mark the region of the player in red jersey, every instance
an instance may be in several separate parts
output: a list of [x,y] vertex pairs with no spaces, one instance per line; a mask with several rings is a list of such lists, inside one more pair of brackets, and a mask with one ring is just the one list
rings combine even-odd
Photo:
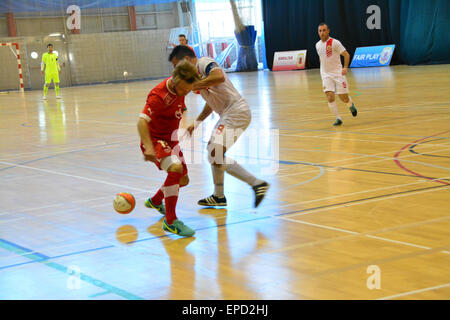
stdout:
[[[141,140],[141,149],[144,155],[145,161],[154,162],[159,169],[168,172],[167,177],[163,185],[155,195],[146,201],[146,206],[157,210],[166,217],[163,222],[163,230],[183,236],[191,236],[195,234],[194,230],[183,224],[176,216],[175,209],[178,198],[179,188],[188,184],[187,167],[178,143],[178,137],[177,132],[182,115],[186,108],[184,100],[186,95],[192,90],[194,82],[200,79],[196,69],[192,64],[185,62],[177,66],[173,72],[172,77],[168,78],[152,89],[148,96],[146,105],[139,117],[138,130]],[[164,198],[165,206],[161,203]]]

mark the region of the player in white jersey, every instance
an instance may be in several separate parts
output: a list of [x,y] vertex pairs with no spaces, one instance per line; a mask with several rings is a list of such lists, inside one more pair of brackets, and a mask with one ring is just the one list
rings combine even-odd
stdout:
[[[336,117],[336,121],[333,125],[337,126],[342,124],[342,120],[339,113],[335,99],[335,94],[337,94],[340,98],[349,108],[353,116],[356,117],[357,111],[351,98],[348,94],[348,83],[346,77],[350,60],[350,56],[339,40],[330,37],[329,34],[330,30],[327,24],[322,23],[319,25],[318,32],[321,40],[316,43],[316,49],[320,59],[320,70],[323,83],[323,87],[328,101],[329,108]],[[344,68],[342,67],[340,55],[344,56]]]
[[207,57],[197,58],[191,50],[184,46],[176,46],[169,57],[169,61],[175,66],[183,59],[195,64],[202,78],[194,87],[194,91],[199,91],[206,103],[204,109],[197,118],[195,124],[190,125],[187,130],[191,134],[200,121],[205,120],[213,111],[217,112],[220,116],[208,144],[208,154],[211,165],[214,183],[214,194],[206,198],[199,200],[198,204],[205,206],[227,206],[226,199],[224,193],[224,171],[237,178],[249,184],[255,193],[255,199],[254,206],[257,207],[263,199],[269,187],[268,183],[255,177],[235,161],[224,155],[249,125],[251,120],[250,108],[247,102],[239,93],[228,78],[226,74],[214,59]]

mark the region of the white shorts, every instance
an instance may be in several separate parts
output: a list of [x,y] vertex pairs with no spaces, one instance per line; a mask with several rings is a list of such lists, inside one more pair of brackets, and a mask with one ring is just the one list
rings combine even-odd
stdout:
[[218,144],[226,147],[227,150],[232,146],[247,128],[251,121],[251,114],[250,109],[246,101],[240,101],[226,110],[220,117],[218,121],[215,126],[210,139],[210,143]]
[[323,84],[324,92],[334,92],[339,95],[340,94],[347,94],[349,93],[348,84],[347,80],[345,76],[337,76],[335,77],[327,77],[323,79]]

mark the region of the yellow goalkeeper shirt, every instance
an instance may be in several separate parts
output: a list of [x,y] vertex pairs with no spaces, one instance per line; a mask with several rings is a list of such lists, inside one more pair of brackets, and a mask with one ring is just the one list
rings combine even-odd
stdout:
[[57,73],[60,69],[58,61],[58,57],[55,53],[51,53],[47,52],[42,55],[42,59],[41,70],[44,70],[44,64],[46,73],[51,74]]

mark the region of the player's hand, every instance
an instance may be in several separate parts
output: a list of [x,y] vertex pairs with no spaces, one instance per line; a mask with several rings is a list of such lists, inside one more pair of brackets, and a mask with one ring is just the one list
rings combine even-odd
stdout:
[[44,71],[42,69],[41,74],[44,75]]
[[186,129],[190,136],[192,136],[192,134],[195,128],[194,124],[192,124]]
[[154,150],[152,149],[154,148],[146,148],[144,154],[144,160],[156,163],[157,161],[156,155]]
[[347,68],[343,68],[342,71],[342,75],[345,76],[347,74],[348,70]]
[[59,70],[59,74],[62,74],[62,70]]

